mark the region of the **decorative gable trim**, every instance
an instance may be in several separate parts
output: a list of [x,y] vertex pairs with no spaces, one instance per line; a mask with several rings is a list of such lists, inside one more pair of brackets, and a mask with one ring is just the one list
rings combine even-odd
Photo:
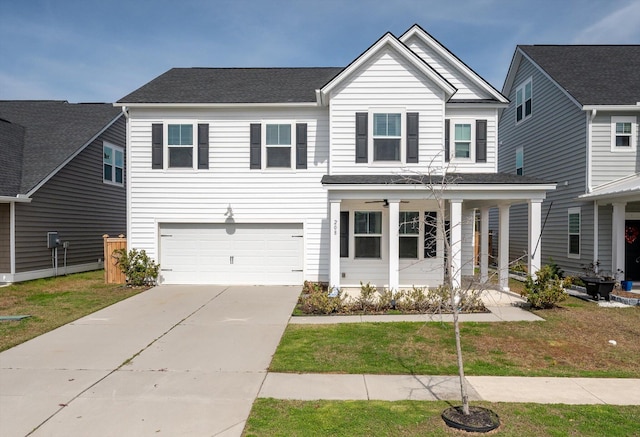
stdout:
[[374,56],[382,50],[387,47],[392,49],[405,58],[408,62],[419,70],[430,80],[445,92],[445,100],[447,100],[458,90],[415,53],[389,32],[388,32],[357,58],[353,61],[334,78],[319,90],[318,96],[321,104],[327,105],[330,92],[334,89],[341,83],[346,80],[357,70]]
[[415,23],[411,28],[404,33],[399,39],[402,43],[406,43],[410,38],[415,37],[422,41],[453,65],[459,71],[466,77],[501,103],[509,103],[508,98],[503,95],[468,66],[421,27]]

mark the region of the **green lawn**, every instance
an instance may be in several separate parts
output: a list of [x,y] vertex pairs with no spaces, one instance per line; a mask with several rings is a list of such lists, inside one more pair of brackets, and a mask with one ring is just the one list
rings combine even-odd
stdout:
[[27,315],[32,316],[20,321],[0,321],[0,352],[30,339],[143,291],[143,288],[131,288],[116,284],[104,284],[104,271],[95,271],[23,282],[0,288],[0,316]]
[[[546,320],[541,322],[463,323],[461,330],[465,371],[470,375],[617,377],[637,377],[640,351],[640,308],[602,308],[591,302],[570,298],[559,308],[534,312]],[[453,327],[451,323],[408,323],[368,323],[321,325],[289,325],[274,356],[269,370],[278,372],[413,374],[452,375],[457,374]],[[610,345],[609,340],[616,340],[617,346]]]
[[[243,435],[264,437],[277,436],[343,436],[347,437],[370,436],[449,436],[474,435],[448,428],[440,417],[441,412],[450,405],[445,402],[410,401],[393,402],[377,401],[293,401],[269,399],[258,399],[254,404]],[[580,405],[554,405],[474,402],[473,405],[484,406],[496,412],[501,420],[501,427],[487,435],[523,437],[558,436],[596,436],[621,437],[640,436],[640,406]]]

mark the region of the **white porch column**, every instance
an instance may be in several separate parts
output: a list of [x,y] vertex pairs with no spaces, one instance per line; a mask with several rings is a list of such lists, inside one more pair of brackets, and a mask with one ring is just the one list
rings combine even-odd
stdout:
[[625,267],[625,223],[626,203],[613,203],[612,226],[612,273],[615,275],[617,269],[624,271]]
[[509,274],[508,268],[509,258],[509,213],[510,205],[499,205],[499,245],[498,264],[499,284],[499,288],[504,291],[509,291],[509,286],[508,282]]
[[388,244],[389,250],[388,257],[389,255],[388,264],[389,268],[388,287],[392,292],[398,291],[399,287],[399,210],[400,200],[388,200],[389,204],[388,211],[389,215],[388,224],[389,228],[388,229],[389,240]]
[[330,200],[330,253],[329,276],[329,287],[336,288],[340,288],[341,271],[340,268],[340,214],[341,200]]
[[474,255],[475,239],[475,209],[463,209],[462,226],[461,233],[462,231],[462,257],[461,272],[463,276],[473,276],[475,265]]
[[480,209],[481,233],[480,242],[480,282],[485,284],[488,280],[489,250],[489,208],[485,207]]
[[541,224],[541,211],[542,199],[533,199],[529,201],[529,211],[528,224],[529,228],[528,245],[529,260],[528,261],[528,273],[535,277],[536,273],[541,267]]
[[450,235],[451,257],[451,278],[454,289],[461,287],[461,277],[462,245],[462,200],[456,199],[452,199],[450,202]]

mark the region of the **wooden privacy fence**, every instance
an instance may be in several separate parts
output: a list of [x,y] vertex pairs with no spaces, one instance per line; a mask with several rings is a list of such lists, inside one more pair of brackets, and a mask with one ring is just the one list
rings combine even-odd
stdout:
[[114,253],[115,250],[127,248],[127,241],[125,236],[121,234],[117,237],[111,237],[107,234],[103,235],[104,243],[104,261],[105,283],[122,284],[126,283],[126,277],[117,264],[118,258]]

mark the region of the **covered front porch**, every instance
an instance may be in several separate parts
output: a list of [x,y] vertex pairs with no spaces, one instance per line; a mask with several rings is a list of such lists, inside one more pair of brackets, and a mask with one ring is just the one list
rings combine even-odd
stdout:
[[[474,275],[476,264],[474,258],[474,232],[480,232],[479,278],[483,284],[489,280],[489,209],[496,206],[499,210],[499,229],[501,237],[498,252],[499,288],[508,291],[509,233],[509,209],[513,204],[527,203],[529,207],[529,271],[536,272],[540,267],[541,205],[547,190],[555,189],[555,185],[520,176],[488,174],[449,174],[444,177],[389,175],[346,175],[324,176],[322,183],[328,191],[330,226],[330,256],[329,283],[332,288],[353,288],[369,282],[377,287],[392,290],[408,289],[412,287],[435,287],[443,283],[450,277],[454,287],[460,287],[463,277]],[[480,218],[479,227],[475,219],[478,210]]]

